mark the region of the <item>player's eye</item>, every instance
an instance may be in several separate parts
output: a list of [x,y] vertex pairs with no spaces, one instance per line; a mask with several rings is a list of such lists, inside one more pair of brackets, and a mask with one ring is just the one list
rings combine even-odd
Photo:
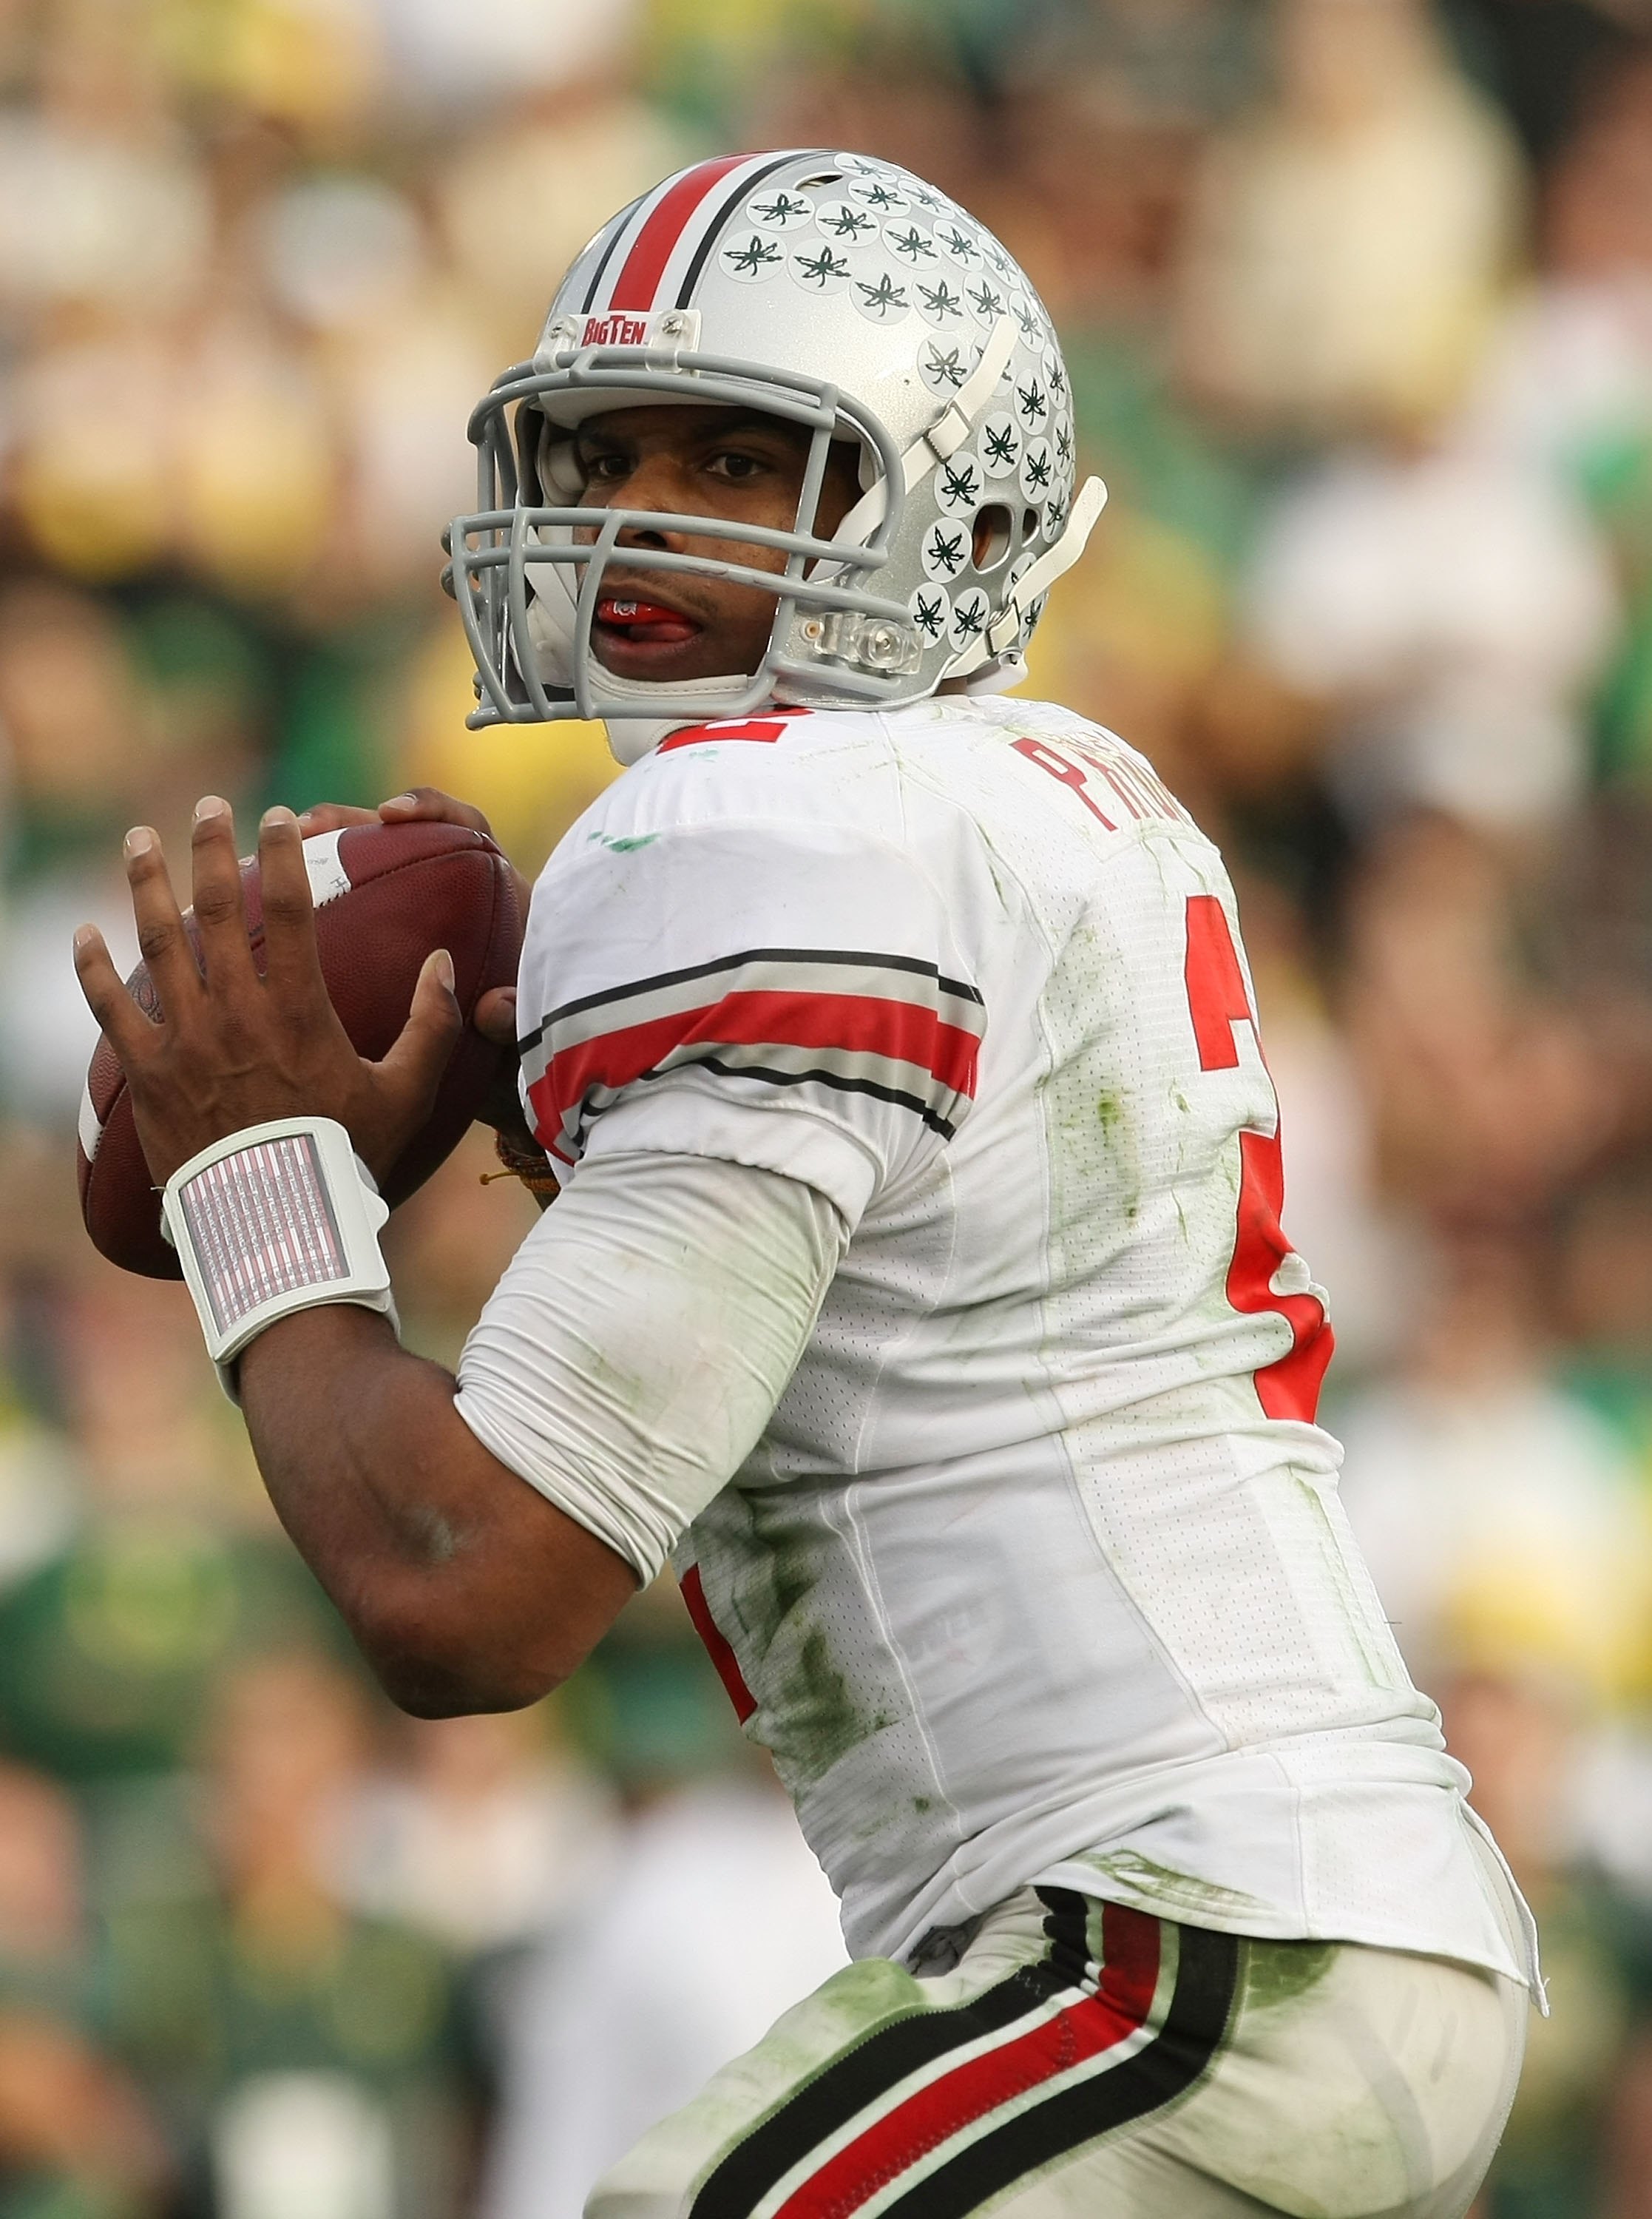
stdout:
[[710,473],[731,482],[741,483],[750,482],[764,473],[767,466],[760,457],[736,450],[719,451],[709,458],[705,466]]
[[587,483],[612,483],[619,482],[630,474],[632,465],[629,457],[618,451],[591,452],[581,457]]

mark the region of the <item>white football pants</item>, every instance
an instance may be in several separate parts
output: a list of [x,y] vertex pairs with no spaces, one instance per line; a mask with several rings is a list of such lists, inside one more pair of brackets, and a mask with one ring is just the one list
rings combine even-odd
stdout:
[[781,2018],[755,2048],[719,2072],[697,2099],[651,2130],[591,2192],[586,2219],[958,2219],[989,2210],[1006,2219],[1233,2219],[1278,2212],[1310,2219],[1462,2219],[1487,2171],[1511,2106],[1524,2051],[1527,1992],[1497,1975],[1438,1959],[1349,1944],[1237,1938],[1046,1887],[1024,1891],[982,1922],[949,1971],[922,1978],[885,1959],[853,1964]]

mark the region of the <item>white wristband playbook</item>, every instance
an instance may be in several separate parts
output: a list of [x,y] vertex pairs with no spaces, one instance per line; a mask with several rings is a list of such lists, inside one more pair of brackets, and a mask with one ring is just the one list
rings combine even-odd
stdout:
[[397,1317],[377,1235],[389,1213],[342,1125],[326,1117],[301,1116],[254,1125],[214,1143],[180,1166],[165,1184],[162,1205],[163,1228],[177,1251],[212,1358],[227,1395],[239,1402],[233,1366],[248,1344],[271,1324],[301,1309],[345,1302]]

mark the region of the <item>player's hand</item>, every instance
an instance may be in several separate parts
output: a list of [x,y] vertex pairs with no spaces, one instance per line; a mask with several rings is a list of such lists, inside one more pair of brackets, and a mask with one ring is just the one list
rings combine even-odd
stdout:
[[159,1001],[160,1022],[147,1017],[124,985],[95,926],[77,932],[74,957],[84,994],[125,1071],[137,1128],[152,1177],[159,1184],[199,1149],[258,1122],[300,1114],[330,1116],[345,1125],[368,1168],[382,1178],[428,1117],[437,1087],[463,1028],[450,959],[439,950],[422,967],[404,1030],[382,1062],[358,1057],[329,1000],[317,950],[312,899],[298,820],[285,808],[266,813],[258,840],[266,969],[260,978],[248,942],[233,816],[227,802],[210,796],[198,804],[192,837],[192,890],[199,959],[185,929],[158,836],[143,825],[128,833],[125,853],[139,942]]
[[[425,821],[455,824],[494,837],[489,820],[481,811],[432,786],[419,786],[394,795],[372,810],[337,804],[319,804],[300,813],[298,824],[305,837],[364,824]],[[472,1023],[487,1038],[512,1056],[482,1112],[481,1122],[525,1138],[528,1135],[516,1089],[515,991],[500,987],[483,994],[473,1011]],[[512,865],[520,917],[526,918],[532,886]]]
[[[371,810],[336,804],[319,804],[300,813],[298,821],[302,836],[307,836],[365,824],[430,822],[449,824],[476,831],[491,839],[494,837],[490,822],[481,811],[432,786],[419,786],[394,795]],[[512,867],[521,916],[525,918],[531,886],[526,879]]]
[[483,811],[432,786],[407,789],[372,809],[335,804],[318,804],[299,813],[299,824],[304,837],[364,824],[425,821],[456,824],[493,837],[491,824]]
[[519,1091],[519,1057],[517,1047],[517,989],[503,987],[489,991],[478,1000],[471,1019],[477,1030],[503,1052],[498,1072],[478,1113],[478,1121],[512,1140],[519,1150],[537,1151],[540,1146],[527,1121]]

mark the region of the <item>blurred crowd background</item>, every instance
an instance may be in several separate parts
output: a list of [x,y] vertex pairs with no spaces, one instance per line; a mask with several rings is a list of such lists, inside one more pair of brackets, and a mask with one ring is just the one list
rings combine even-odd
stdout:
[[[127,951],[117,841],[139,817],[179,841],[193,799],[369,801],[425,780],[478,801],[529,871],[612,771],[596,730],[464,733],[469,664],[438,576],[438,533],[475,484],[464,420],[494,373],[525,353],[563,264],[613,208],[699,152],[804,142],[899,158],[960,196],[1024,261],[1065,334],[1085,458],[1114,490],[1088,560],[1053,599],[1031,681],[1144,747],[1233,857],[1284,1119],[1292,1235],[1332,1291],[1339,1340],[1328,1413],[1347,1440],[1346,1496],[1402,1641],[1544,1926],[1552,1996],[1481,2219],[1624,2219],[1652,2212],[1652,11],[1643,0],[0,0],[0,2219],[571,2219],[599,2165],[838,1961],[833,1910],[777,1792],[736,1733],[670,1591],[650,1593],[561,1697],[523,1717],[416,1725],[387,1712],[270,1515],[180,1294],[102,1266],[78,1228],[71,1147],[90,1031],[67,963],[71,928],[90,914]],[[528,1203],[468,1147],[394,1227],[400,1296],[417,1345],[450,1357],[525,1224]]]

